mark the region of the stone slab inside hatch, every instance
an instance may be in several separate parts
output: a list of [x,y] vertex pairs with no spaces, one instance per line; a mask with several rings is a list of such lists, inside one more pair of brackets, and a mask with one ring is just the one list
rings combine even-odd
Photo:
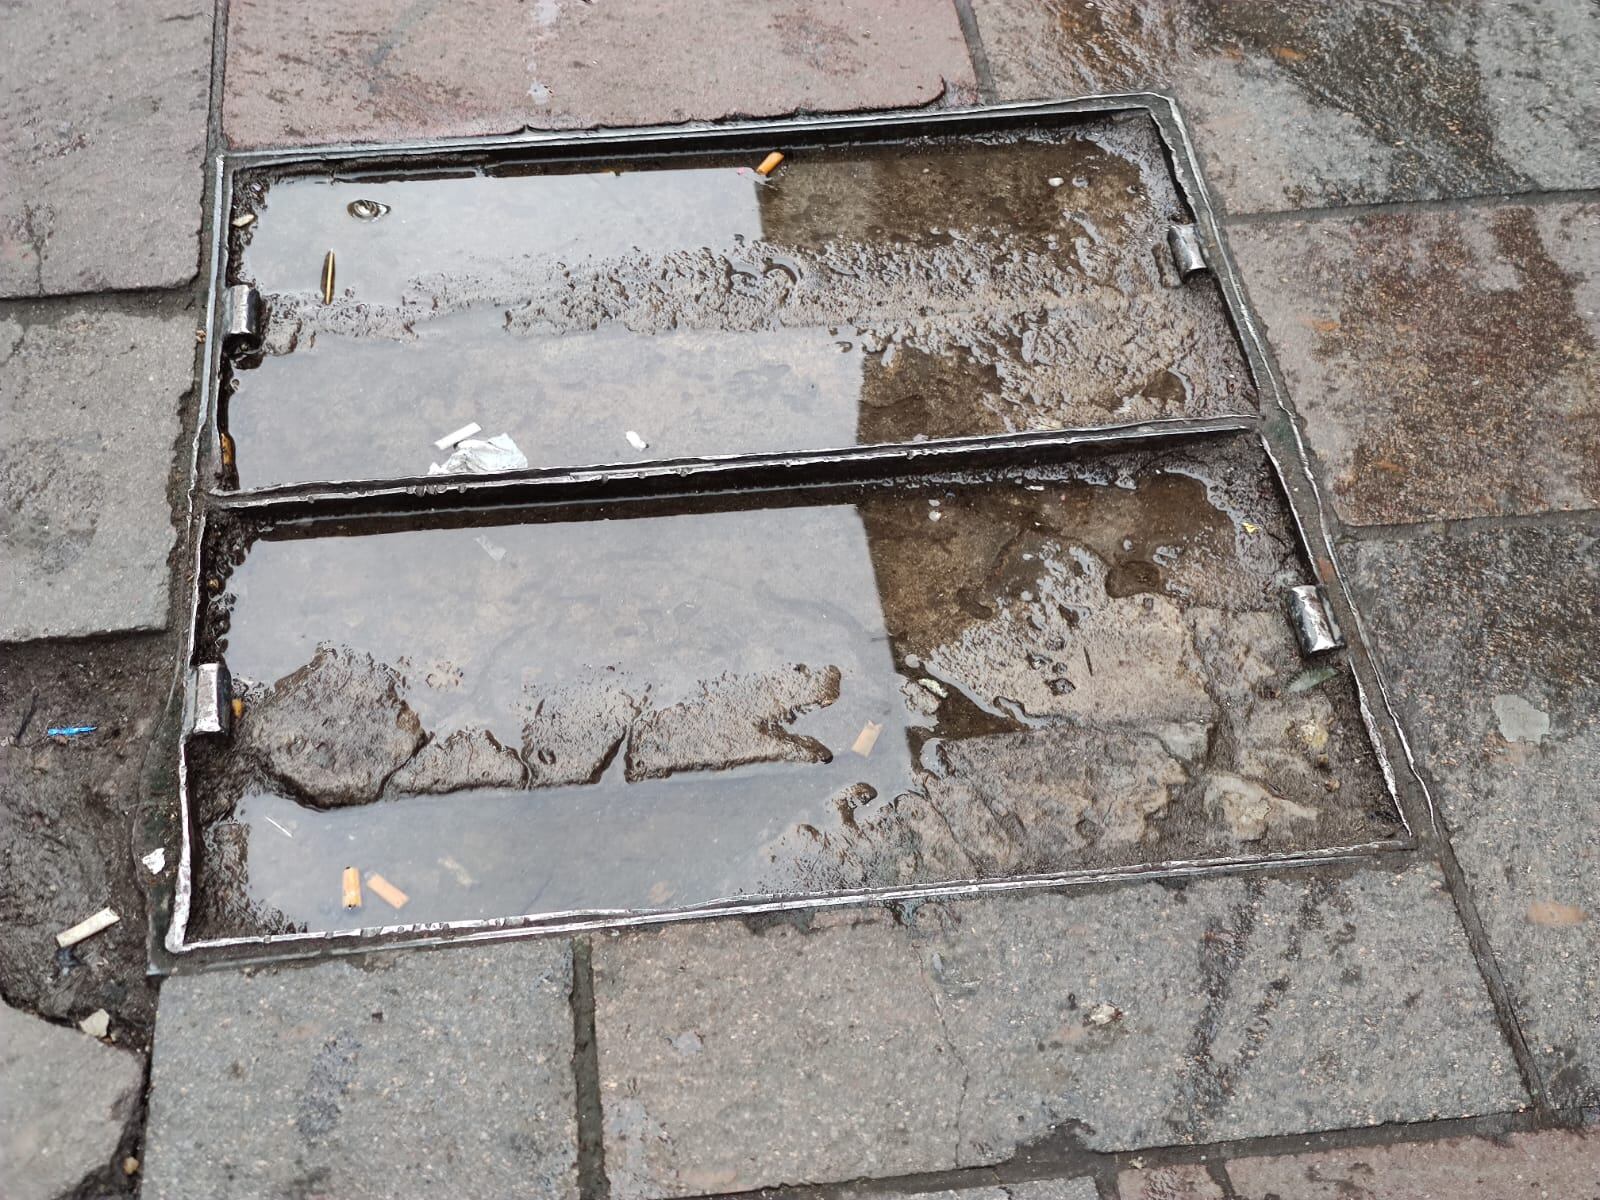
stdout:
[[[448,169],[406,178],[240,175],[231,230],[229,279],[257,284],[268,310],[262,352],[237,366],[224,393],[223,420],[235,443],[239,486],[420,476],[446,457],[433,441],[473,421],[489,436],[508,433],[534,467],[564,467],[749,453],[778,453],[1254,412],[1256,397],[1216,282],[1206,275],[1179,285],[1164,240],[1169,223],[1188,220],[1154,124],[1141,115],[1090,117],[989,135],[783,147],[789,157],[768,179],[754,173],[760,153]],[[334,300],[322,303],[321,273],[327,252],[335,253]],[[377,219],[359,220],[348,207],[361,199],[388,208]]]
[[[671,515],[620,507],[442,516],[424,527],[301,527],[254,539],[234,532],[213,545],[201,651],[226,657],[245,709],[230,742],[191,742],[191,788],[201,840],[195,937],[516,915],[578,909],[672,908],[729,897],[915,884],[1356,845],[1400,832],[1359,713],[1353,678],[1340,656],[1303,659],[1283,609],[1283,589],[1308,578],[1270,466],[1254,437],[1244,435],[1054,466],[748,497],[684,503]],[[341,908],[341,872],[377,872],[410,896],[397,912],[369,888],[361,912]]]

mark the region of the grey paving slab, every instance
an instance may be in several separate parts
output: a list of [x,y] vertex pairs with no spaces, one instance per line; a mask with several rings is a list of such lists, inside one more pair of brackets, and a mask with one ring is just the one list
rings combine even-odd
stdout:
[[7,5],[0,50],[0,297],[179,285],[196,274],[211,66],[212,4],[204,0],[60,0]]
[[848,1189],[841,1194],[842,1200],[1098,1200],[1098,1192],[1092,1179],[1085,1177],[1041,1180],[954,1189],[915,1192],[875,1190],[869,1187],[864,1189]]
[[1447,895],[1434,869],[1418,866],[1398,874],[1388,869],[1242,876],[922,905],[908,915],[867,908],[818,915],[808,927],[782,922],[756,929],[730,920],[606,938],[594,946],[596,1020],[607,1168],[616,1200],[903,1174],[1000,1163],[1064,1126],[1096,1151],[1209,1141],[1506,1110],[1525,1098]]
[[1188,114],[1208,169],[1231,212],[1246,212],[1595,186],[1600,180],[1600,10],[1583,0],[1462,0],[1452,3],[1390,3],[1385,0],[1285,0],[1281,3],[1221,4],[1200,0],[973,0],[980,33],[1003,99],[1153,89],[1174,93]]
[[90,1174],[111,1166],[129,1118],[135,1113],[143,1077],[142,1062],[136,1055],[100,1042],[83,1032],[54,1025],[0,1003],[0,1194],[11,1200],[55,1200]]
[[0,559],[0,642],[163,627],[168,613],[168,556],[175,539],[168,496],[183,395],[192,387],[195,321],[191,313],[176,307],[89,302],[81,304],[0,305]]
[[1359,606],[1366,612],[1404,724],[1427,774],[1512,997],[1520,1023],[1557,1103],[1574,1105],[1600,1102],[1600,855],[1600,810],[1595,803],[1595,781],[1600,778],[1600,618],[1600,520],[1591,514],[1534,528],[1421,530],[1413,536],[1356,542],[1347,559]]
[[1195,1164],[1184,1164],[1142,1169],[1125,1170],[1119,1173],[1117,1181],[1119,1200],[1226,1200],[1225,1194],[1204,1166]]
[[1347,523],[1372,524],[1582,508],[1600,504],[1600,203],[1476,206],[1449,212],[1391,212],[1350,219],[1283,220],[1233,227],[1228,234],[1312,445],[1330,478],[1333,502]]
[[355,10],[281,0],[238,0],[230,8],[223,127],[233,145],[269,145],[510,132],[526,128],[634,125],[812,111],[902,107],[975,97],[971,66],[954,8],[944,0],[788,0],[764,5],[735,0],[598,4],[561,0],[519,5],[473,0],[421,9],[409,0],[379,0]]
[[321,1196],[392,1199],[447,1196],[473,1200],[502,1200],[506,1196],[576,1197],[571,947],[565,942],[527,941],[429,951],[397,952],[297,966],[173,977],[163,986],[153,1061],[143,1191],[144,1200]]
[[1232,1160],[1226,1166],[1237,1200],[1410,1200],[1465,1200],[1480,1197],[1531,1197],[1565,1200],[1600,1200],[1600,1135],[1590,1132],[1551,1131],[1512,1134],[1502,1138],[1460,1138]]

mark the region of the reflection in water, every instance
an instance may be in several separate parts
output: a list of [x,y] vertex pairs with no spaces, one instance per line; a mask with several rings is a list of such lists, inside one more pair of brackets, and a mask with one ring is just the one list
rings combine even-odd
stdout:
[[[245,696],[245,712],[225,756],[199,757],[196,788],[207,828],[200,883],[202,932],[499,916],[535,911],[685,905],[738,894],[877,886],[1358,842],[1388,833],[1386,804],[1347,673],[1308,676],[1280,607],[1281,588],[1301,577],[1273,481],[1257,449],[1240,442],[1199,463],[1166,452],[991,478],[954,477],[855,490],[829,503],[630,519],[490,524],[256,541],[233,571],[207,620]],[[339,909],[339,873],[348,864],[385,875],[413,898],[399,916],[372,895],[359,915]]]
[[[426,474],[435,438],[470,421],[511,436],[535,466],[567,466],[717,454],[790,451],[1250,411],[1255,398],[1216,287],[1206,279],[1179,288],[1162,256],[1166,224],[1181,211],[1153,125],[1090,119],[1066,132],[975,141],[929,140],[888,145],[801,149],[767,182],[734,161],[698,161],[631,169],[380,182],[293,178],[260,189],[248,201],[261,218],[236,236],[234,275],[260,286],[269,305],[264,355],[235,374],[226,414],[243,485]],[[327,250],[338,252],[338,294],[325,306],[316,287]],[[347,208],[357,198],[391,206],[380,221],[354,220]],[[649,453],[628,445],[627,430],[641,433]]]

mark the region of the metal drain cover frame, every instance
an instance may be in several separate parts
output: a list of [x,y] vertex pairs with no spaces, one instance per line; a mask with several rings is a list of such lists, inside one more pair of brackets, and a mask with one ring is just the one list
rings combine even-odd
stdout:
[[[380,943],[432,944],[444,940],[500,938],[704,918],[720,915],[1063,886],[1127,878],[1175,876],[1346,859],[1415,846],[1411,832],[1428,812],[1428,799],[1413,771],[1393,769],[1411,758],[1338,573],[1331,533],[1296,420],[1251,312],[1203,183],[1191,139],[1175,102],[1159,94],[1139,94],[859,116],[575,133],[540,133],[395,144],[314,147],[282,152],[230,152],[216,157],[211,184],[210,294],[201,385],[205,408],[194,437],[189,553],[190,613],[185,629],[185,714],[213,713],[178,736],[176,770],[180,847],[176,875],[157,903],[169,920],[163,937],[150,943],[151,970],[162,974],[217,960],[254,961],[358,951]],[[806,489],[872,481],[887,475],[993,465],[1040,465],[1129,447],[1186,443],[1222,435],[1259,438],[1275,472],[1329,627],[1353,632],[1346,649],[1367,734],[1405,831],[1394,838],[1356,846],[911,886],[746,897],[667,909],[553,912],[482,919],[404,923],[325,931],[195,939],[190,930],[199,831],[190,787],[189,740],[227,722],[215,695],[218,666],[196,662],[207,590],[204,555],[211,533],[244,522],[265,527],[300,522],[609,501],[646,506],[676,496],[757,489]],[[334,480],[250,489],[226,486],[233,448],[220,420],[229,357],[260,334],[260,298],[229,282],[229,234],[237,189],[257,171],[385,172],[403,178],[419,172],[510,161],[532,165],[556,156],[644,158],[850,142],[854,138],[959,137],[1109,117],[1145,118],[1154,125],[1189,220],[1173,224],[1165,239],[1180,278],[1213,277],[1259,396],[1260,415],[1178,418],[1038,433],[936,439],[925,443],[700,458],[629,465],[534,469],[507,476],[451,477],[447,480]]]

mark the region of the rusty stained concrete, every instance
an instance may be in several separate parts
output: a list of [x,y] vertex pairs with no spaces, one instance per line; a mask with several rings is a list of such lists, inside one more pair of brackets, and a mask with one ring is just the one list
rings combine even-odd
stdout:
[[1331,484],[1333,504],[1346,523],[1366,525],[1588,508],[1600,503],[1600,203],[1474,206],[1449,212],[1407,211],[1263,222],[1232,228],[1229,237],[1311,443]]

